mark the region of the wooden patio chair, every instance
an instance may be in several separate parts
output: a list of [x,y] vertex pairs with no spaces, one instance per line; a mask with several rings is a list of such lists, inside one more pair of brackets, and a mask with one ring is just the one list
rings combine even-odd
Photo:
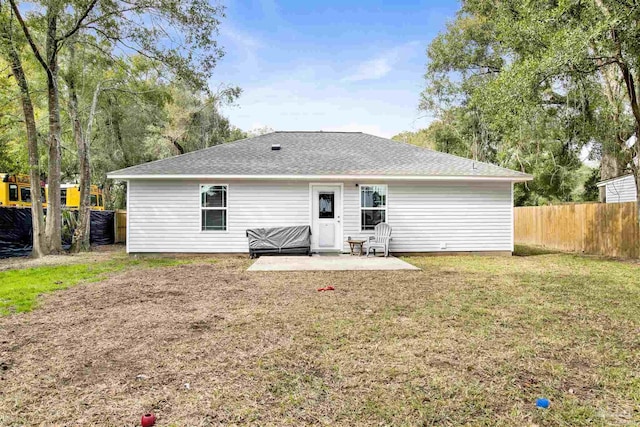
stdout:
[[375,226],[374,231],[374,236],[370,236],[367,243],[367,258],[373,249],[375,256],[375,249],[379,248],[384,251],[384,256],[388,258],[389,252],[389,245],[391,238],[391,234],[392,230],[391,226],[386,223],[380,223]]

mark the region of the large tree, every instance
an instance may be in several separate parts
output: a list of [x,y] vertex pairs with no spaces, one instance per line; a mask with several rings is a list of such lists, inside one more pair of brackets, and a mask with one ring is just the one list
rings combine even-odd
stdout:
[[413,132],[411,131],[404,131],[392,137],[393,140],[401,141],[407,143],[428,148],[435,148],[433,139],[431,134],[428,129],[422,129]]
[[30,183],[32,199],[31,205],[32,219],[32,234],[33,238],[32,251],[32,257],[38,258],[48,252],[45,242],[45,228],[43,207],[41,197],[41,186],[37,131],[34,104],[28,79],[19,52],[22,40],[14,28],[10,12],[0,5],[0,52],[9,64],[12,76],[15,80],[19,90],[19,95],[25,125],[30,175]]
[[167,105],[167,120],[158,127],[157,135],[151,135],[147,140],[147,149],[156,150],[157,157],[164,157],[205,148],[246,137],[245,133],[234,127],[221,112],[221,106],[235,101],[240,94],[240,89],[236,87],[223,88],[214,94],[204,91],[194,91],[179,83],[174,83],[167,88],[170,99]]
[[638,151],[637,143],[630,151],[623,142],[639,128],[640,111],[635,88],[637,79],[640,37],[638,21],[639,7],[631,2],[608,0],[590,2],[570,1],[566,2],[473,0],[464,1],[456,19],[429,47],[428,86],[423,95],[423,108],[440,113],[456,108],[476,112],[482,123],[497,144],[497,161],[506,165],[517,165],[535,175],[536,179],[526,190],[536,189],[550,196],[551,190],[570,195],[562,183],[575,178],[580,166],[577,156],[582,146],[593,143],[603,158],[603,175],[616,174],[628,168],[638,177],[636,164],[629,161]]
[[[31,54],[39,63],[47,78],[49,132],[48,185],[49,202],[46,229],[47,250],[54,253],[61,250],[61,211],[60,198],[62,126],[60,108],[59,59],[72,40],[76,41],[80,35],[90,36],[97,46],[106,46],[103,53],[109,57],[114,51],[139,54],[149,58],[169,75],[182,79],[186,84],[202,89],[206,88],[206,82],[222,52],[218,47],[214,38],[222,11],[222,7],[212,6],[207,0],[189,0],[177,3],[171,0],[156,0],[102,1],[94,0],[76,1],[50,0],[22,5],[16,0],[9,0],[12,10],[11,21],[15,20],[28,44]],[[81,128],[76,127],[76,137],[79,143],[84,144],[83,139],[77,131]],[[84,158],[89,150],[79,150]],[[72,100],[69,105],[72,111],[75,107]],[[82,201],[86,205],[88,198],[84,197]],[[83,182],[81,187],[85,188],[88,184]]]

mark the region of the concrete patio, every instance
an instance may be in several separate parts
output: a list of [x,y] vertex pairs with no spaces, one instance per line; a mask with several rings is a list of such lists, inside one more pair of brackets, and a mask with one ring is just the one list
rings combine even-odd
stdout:
[[373,257],[342,255],[334,255],[330,256],[324,255],[316,255],[312,256],[264,256],[257,259],[248,269],[248,271],[355,271],[360,270],[364,271],[381,270],[420,270],[419,268],[398,258],[392,257]]

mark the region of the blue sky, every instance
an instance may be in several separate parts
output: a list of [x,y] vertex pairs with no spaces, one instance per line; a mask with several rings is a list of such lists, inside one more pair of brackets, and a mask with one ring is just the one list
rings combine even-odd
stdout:
[[244,92],[235,106],[225,108],[225,113],[234,125],[246,130],[267,126],[276,130],[330,130],[363,131],[388,138],[404,130],[415,130],[426,126],[431,119],[417,109],[427,59],[425,51],[430,40],[452,19],[459,5],[456,1],[356,1],[226,0],[227,17],[222,21],[219,40],[227,53],[216,69],[211,85],[228,84],[240,86]]

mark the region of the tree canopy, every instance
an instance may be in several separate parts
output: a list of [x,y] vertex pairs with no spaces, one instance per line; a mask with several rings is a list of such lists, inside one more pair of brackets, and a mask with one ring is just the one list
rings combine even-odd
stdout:
[[585,176],[580,154],[591,148],[591,156],[601,161],[601,173],[603,180],[635,168],[631,158],[638,154],[638,144],[627,150],[624,142],[639,129],[640,111],[635,90],[640,54],[640,8],[633,3],[609,0],[552,2],[546,1],[519,1],[465,0],[455,18],[429,45],[425,88],[421,100],[421,108],[436,115],[436,120],[427,131],[438,149],[499,164],[534,174],[534,182],[518,187],[516,198],[517,204],[534,204],[569,201],[593,197],[593,191],[578,196],[575,191]]
[[[90,186],[92,182],[103,185],[108,207],[121,206],[124,199],[121,189],[113,189],[106,177],[106,171],[223,142],[244,136],[219,113],[221,104],[232,102],[240,95],[240,88],[230,87],[215,91],[209,85],[216,63],[224,55],[216,40],[218,26],[224,14],[224,8],[207,0],[189,0],[178,2],[162,0],[62,0],[27,2],[10,0],[0,3],[0,59],[12,73],[0,78],[1,102],[5,102],[0,124],[12,128],[0,138],[0,152],[12,152],[11,161],[3,160],[1,166],[8,172],[28,171],[31,176],[31,192],[38,194],[41,178],[47,181],[47,222],[44,221],[43,208],[39,200],[32,201],[34,256],[61,251],[61,182],[77,181],[80,189],[79,221],[73,236],[72,251],[89,249]],[[24,124],[22,131],[15,127],[20,115]],[[15,142],[27,140],[23,146]]]
[[[221,112],[221,107],[235,101],[241,94],[240,88],[231,86],[209,87],[214,66],[224,53],[215,40],[220,17],[224,16],[222,7],[198,0],[179,3],[162,1],[126,2],[48,2],[34,12],[15,2],[35,46],[39,48],[46,45],[47,13],[55,13],[59,21],[57,28],[59,43],[57,84],[60,90],[61,154],[60,179],[67,182],[77,182],[80,175],[77,146],[74,142],[73,125],[70,103],[72,83],[77,97],[78,120],[84,133],[90,128],[92,133],[87,136],[92,155],[90,160],[91,182],[108,188],[113,184],[105,178],[109,171],[246,137],[246,133],[233,126]],[[47,149],[48,127],[47,77],[21,29],[16,13],[4,2],[0,10],[4,24],[12,31],[3,33],[3,41],[13,44],[19,53],[31,91],[37,129],[40,166],[39,173],[46,181],[49,158]],[[23,114],[19,100],[20,89],[12,72],[3,72],[0,76],[0,171],[12,173],[30,173]],[[116,193],[107,197],[110,207],[122,207],[123,198]],[[10,70],[9,57],[0,55],[0,68]]]

